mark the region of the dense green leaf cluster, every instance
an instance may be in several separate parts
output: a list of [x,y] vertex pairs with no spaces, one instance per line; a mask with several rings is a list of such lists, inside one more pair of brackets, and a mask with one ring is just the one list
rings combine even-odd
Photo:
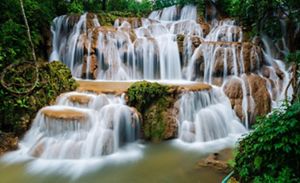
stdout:
[[238,152],[235,161],[235,167],[234,169],[241,182],[280,182],[284,183],[293,182],[300,182],[300,115],[300,102],[287,106],[285,110],[280,109],[274,111],[269,115],[258,120],[258,124],[253,132],[252,132],[239,143]]
[[142,129],[144,135],[146,139],[149,139],[153,141],[159,141],[163,139],[165,134],[166,122],[167,121],[165,113],[172,103],[172,99],[168,90],[168,86],[161,85],[157,83],[153,83],[145,81],[140,81],[142,82],[137,82],[131,85],[131,86],[128,90],[127,94],[128,98],[128,105],[135,107],[138,111],[142,113],[143,119]]
[[[283,36],[282,33],[283,26],[287,26],[287,32],[286,32],[291,39],[295,39],[296,33],[295,31],[300,22],[300,5],[299,1],[295,0],[233,0],[220,0],[216,2],[220,10],[222,10],[230,17],[234,17],[238,18],[243,25],[250,31],[252,32],[252,35],[259,34],[261,33],[266,34],[274,40],[279,39]],[[298,44],[296,41],[294,44]]]
[[[0,131],[8,132],[12,132],[19,136],[23,135],[23,134],[30,126],[32,120],[39,109],[49,104],[55,100],[57,96],[64,92],[71,91],[76,89],[77,85],[75,81],[72,77],[70,70],[61,62],[54,62],[48,63],[43,62],[39,63],[38,62],[39,78],[37,85],[32,92],[23,95],[19,95],[12,93],[0,85],[0,114]],[[13,72],[8,72],[5,78],[8,82],[20,84],[28,84],[28,78],[32,78],[32,72],[24,72],[23,74],[12,77]],[[15,70],[23,69],[20,67],[16,67]]]
[[168,87],[163,85],[161,85],[155,82],[153,83],[145,81],[140,81],[142,82],[136,82],[130,86],[127,93],[128,99],[128,103],[130,106],[134,106],[138,109],[137,110],[143,113],[150,105],[158,100],[158,99],[166,97],[168,94]]
[[[6,66],[12,63],[21,59],[21,58],[32,59],[29,45],[30,45],[27,37],[25,25],[23,17],[21,13],[21,8],[19,0],[8,0],[4,1],[0,1],[0,8],[1,12],[0,21],[0,71]],[[23,0],[24,6],[25,11],[31,31],[32,40],[37,51],[39,57],[46,57],[44,47],[48,35],[45,33],[49,32],[50,23],[54,17],[64,14],[68,13],[68,9],[69,3],[65,1],[57,0]]]
[[149,13],[152,9],[153,5],[151,1],[149,0],[143,0],[139,1],[133,0],[111,0],[109,1],[108,2],[108,11],[127,11],[135,14],[139,16],[142,16]]

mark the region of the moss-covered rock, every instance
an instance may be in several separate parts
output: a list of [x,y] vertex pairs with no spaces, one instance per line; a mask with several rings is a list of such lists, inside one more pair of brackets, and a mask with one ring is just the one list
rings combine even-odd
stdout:
[[[64,92],[75,90],[77,86],[76,81],[72,77],[70,70],[61,62],[53,62],[49,63],[43,62],[38,62],[38,82],[35,82],[36,75],[34,67],[29,66],[33,64],[28,63],[20,65],[16,65],[10,69],[10,71],[6,72],[2,83],[6,83],[6,89],[0,84],[0,102],[1,100],[0,109],[0,131],[12,133],[17,136],[22,136],[29,128],[34,117],[39,109],[55,101],[57,96]],[[28,92],[24,92],[27,85],[33,85],[34,87],[32,90],[28,90]],[[27,67],[26,72],[21,70]]]
[[177,129],[176,110],[174,104],[177,96],[173,95],[174,90],[170,87],[156,83],[142,81],[132,84],[127,93],[128,99],[128,104],[136,108],[143,116],[142,133],[145,139],[153,141],[160,141],[166,139],[175,138],[177,135]]

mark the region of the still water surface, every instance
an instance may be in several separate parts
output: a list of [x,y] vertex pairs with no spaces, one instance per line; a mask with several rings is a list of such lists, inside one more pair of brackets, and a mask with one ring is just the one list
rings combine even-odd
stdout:
[[55,171],[49,174],[47,171],[47,166],[53,171],[53,168],[49,164],[41,168],[39,173],[32,173],[30,169],[38,169],[38,167],[30,166],[30,161],[10,165],[0,162],[0,183],[65,183],[69,182],[82,183],[159,183],[215,183],[220,182],[225,175],[209,168],[198,168],[197,163],[201,158],[205,157],[205,154],[194,151],[187,151],[174,145],[173,141],[156,144],[148,144],[142,147],[138,156],[138,158],[121,159],[112,157],[111,160],[99,166],[94,166],[86,167],[87,171],[86,173],[82,174],[78,170],[74,171],[72,176],[66,176],[72,172],[72,167],[57,167]]

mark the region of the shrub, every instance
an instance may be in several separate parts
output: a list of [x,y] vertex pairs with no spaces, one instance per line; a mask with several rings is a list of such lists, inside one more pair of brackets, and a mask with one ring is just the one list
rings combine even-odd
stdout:
[[258,124],[255,130],[247,136],[239,143],[238,152],[235,161],[236,164],[234,169],[241,182],[300,182],[300,115],[300,102],[287,106],[285,110],[275,110],[269,115],[258,120]]
[[[14,67],[5,73],[4,82],[8,84],[9,90],[0,85],[0,102],[1,100],[0,109],[0,131],[7,132],[13,132],[15,135],[22,136],[30,126],[32,120],[35,116],[37,111],[41,108],[49,104],[55,100],[57,96],[64,92],[76,89],[76,81],[72,77],[70,70],[61,62],[57,62],[45,63],[38,63],[38,75],[39,79],[34,89],[28,93],[26,93],[27,89],[26,87],[28,83],[33,83],[35,75],[34,71],[30,69],[25,70],[21,70],[26,66],[30,68],[27,63],[21,67]],[[13,93],[8,90],[16,91],[18,93]],[[22,94],[18,94],[19,91]],[[10,84],[14,83],[14,85]]]
[[162,98],[166,97],[168,94],[168,87],[166,86],[161,85],[155,82],[153,83],[145,81],[140,81],[142,82],[137,82],[131,85],[127,92],[128,98],[128,103],[130,106],[134,106],[138,109],[137,110],[143,113],[150,105],[159,99]]

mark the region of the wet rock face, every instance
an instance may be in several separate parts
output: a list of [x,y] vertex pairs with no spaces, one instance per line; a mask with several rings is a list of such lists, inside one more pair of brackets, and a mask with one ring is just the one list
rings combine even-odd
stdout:
[[129,28],[125,26],[118,29],[111,26],[106,26],[96,27],[91,30],[87,35],[82,35],[81,40],[84,46],[84,59],[81,72],[81,78],[96,79],[98,74],[102,71],[107,72],[108,76],[111,73],[116,73],[116,71],[120,66],[120,61],[118,60],[121,57],[122,62],[128,62],[133,53],[131,53],[129,48],[132,43],[136,38],[135,34],[129,24]]
[[192,56],[190,55],[188,55],[189,48],[192,54],[195,50],[203,41],[203,39],[202,38],[198,36],[193,36],[180,34],[178,35],[177,36],[177,42],[180,58],[181,61],[183,66],[187,66],[188,62],[188,58]]
[[242,84],[240,80],[236,78],[232,78],[234,79],[230,79],[226,84],[223,89],[225,93],[228,97],[230,100],[232,107],[236,113],[239,118],[243,120],[244,118],[244,116],[242,106],[243,95]]
[[250,87],[250,91],[253,97],[255,104],[255,108],[254,115],[257,116],[261,116],[266,114],[270,112],[271,110],[271,98],[266,86],[267,86],[266,81],[265,79],[257,75],[252,74],[247,77],[248,79],[249,85]]
[[0,156],[6,152],[9,151],[16,150],[18,147],[18,138],[12,135],[13,134],[5,133],[0,131]]
[[116,21],[118,24],[118,26],[123,24],[125,23],[129,23],[130,27],[133,28],[137,28],[142,26],[142,20],[141,18],[133,17],[127,17],[125,18],[121,17],[116,20]]
[[169,97],[168,98],[166,102],[163,98],[155,102],[144,112],[143,119],[143,131],[145,138],[150,140],[153,141],[158,141],[176,138],[178,135],[178,122],[177,120],[178,110],[174,105],[174,103],[176,99]]
[[238,74],[249,73],[257,71],[261,64],[261,60],[262,54],[260,48],[250,43],[240,43],[218,42],[204,42],[194,51],[194,57],[196,65],[196,69],[197,75],[202,75],[205,71],[204,63],[206,59],[211,59],[207,64],[212,64],[213,70],[212,68],[211,73],[213,77],[234,75]]
[[[223,90],[230,100],[232,107],[235,111],[237,115],[240,119],[245,120],[245,111],[243,111],[243,97],[247,96],[247,113],[249,120],[251,126],[255,121],[255,116],[261,116],[266,114],[271,111],[271,97],[267,89],[266,80],[260,76],[253,74],[248,74],[250,75],[245,75],[241,78],[234,77],[230,79],[227,82],[224,87]],[[243,90],[242,85],[244,85],[246,91]],[[246,92],[246,95],[242,93]]]

